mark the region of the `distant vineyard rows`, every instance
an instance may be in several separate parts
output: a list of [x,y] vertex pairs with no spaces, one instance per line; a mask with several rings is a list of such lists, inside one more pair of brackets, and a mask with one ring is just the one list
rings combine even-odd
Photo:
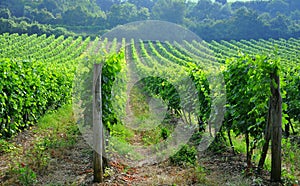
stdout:
[[[95,40],[60,36],[59,37],[42,35],[42,36],[33,35],[3,34],[0,38],[0,70],[1,74],[0,93],[0,128],[2,136],[7,137],[32,124],[49,109],[55,109],[64,104],[71,102],[74,76],[78,64],[83,63],[90,56],[98,56],[103,59],[108,59],[103,56],[111,56],[120,51],[124,53],[127,61],[132,60],[132,68],[141,76],[160,76],[168,74],[172,77],[188,74],[195,83],[198,94],[202,107],[197,110],[201,123],[206,123],[209,116],[211,101],[208,95],[210,93],[207,73],[223,72],[226,81],[228,77],[237,78],[233,75],[229,77],[226,73],[239,73],[232,71],[230,64],[235,64],[237,69],[239,63],[244,63],[236,59],[253,60],[250,64],[255,66],[257,61],[267,61],[271,63],[272,58],[267,55],[272,54],[279,60],[283,85],[284,107],[286,121],[298,120],[300,115],[299,91],[300,87],[299,79],[300,75],[299,69],[300,51],[300,39],[295,38],[274,40],[270,39],[210,42],[171,42],[122,40],[121,41],[96,38]],[[161,79],[148,79],[147,83],[148,91],[160,95],[163,99],[167,100],[171,109],[180,110],[176,96],[176,91],[172,85],[177,79],[172,82],[165,82]],[[264,96],[255,99],[255,93],[249,98],[253,105],[257,103],[259,107],[248,111],[252,113],[261,112],[261,114],[255,115],[258,123],[262,123],[266,111],[261,109],[267,107],[268,97],[267,88],[263,89],[257,87],[256,91],[264,91]],[[113,111],[109,111],[106,121],[111,124],[115,120]],[[259,77],[262,82],[266,83],[259,73],[249,74],[249,77]],[[255,59],[256,54],[261,54],[266,57]],[[248,77],[245,73],[241,72],[236,75]],[[231,119],[236,119],[238,115],[231,114]],[[113,56],[108,61],[114,64]],[[220,66],[224,67],[223,71],[217,70]],[[227,127],[238,127],[232,123]],[[231,101],[233,95],[227,95]],[[119,60],[121,55],[115,59]],[[166,89],[170,91],[161,92]],[[160,69],[167,69],[166,72]],[[263,124],[258,126],[262,128]]]

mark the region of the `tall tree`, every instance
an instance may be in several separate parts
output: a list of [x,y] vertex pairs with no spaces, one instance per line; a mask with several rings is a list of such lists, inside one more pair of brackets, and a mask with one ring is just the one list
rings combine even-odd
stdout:
[[283,14],[288,14],[289,10],[289,4],[283,0],[272,0],[267,6],[267,8],[272,16],[276,16],[277,12],[279,12]]
[[229,38],[230,37],[234,39],[247,39],[258,38],[263,37],[268,29],[258,18],[258,14],[255,11],[247,9],[246,7],[242,7],[235,12],[233,18],[228,22],[231,26],[231,30]]
[[13,16],[20,17],[22,17],[24,14],[24,4],[22,0],[1,0],[0,3],[0,8],[8,8]]
[[139,8],[144,7],[150,9],[148,10],[152,9],[153,5],[154,7],[154,1],[150,0],[128,0],[128,2],[133,4],[137,6],[137,8]]
[[45,0],[37,7],[40,9],[45,9],[53,13],[58,13],[59,11],[59,7],[56,1],[54,0]]
[[104,11],[106,12],[110,10],[111,6],[115,3],[111,0],[96,0],[96,4]]
[[154,20],[155,19],[157,19],[171,22],[179,24],[183,23],[186,11],[186,7],[185,0],[158,0],[155,4],[152,10]]
[[289,7],[291,11],[295,10],[299,10],[300,6],[300,1],[298,0],[286,0],[289,5]]
[[270,26],[273,32],[273,38],[286,37],[289,35],[289,29],[288,25],[290,25],[290,21],[285,15],[278,13],[277,16],[270,21]]
[[150,16],[149,10],[146,8],[137,9],[137,7],[133,4],[126,2],[125,3],[119,4],[115,4],[113,5],[108,13],[108,22],[110,23],[110,27],[114,27],[114,26],[131,22],[135,21],[144,20],[148,19]]
[[225,4],[227,3],[227,0],[217,0],[214,2],[218,2],[224,5]]
[[212,13],[213,8],[213,4],[212,1],[208,0],[199,0],[197,4],[192,10],[189,15],[192,19],[198,21],[196,22],[201,21],[206,18],[209,18]]

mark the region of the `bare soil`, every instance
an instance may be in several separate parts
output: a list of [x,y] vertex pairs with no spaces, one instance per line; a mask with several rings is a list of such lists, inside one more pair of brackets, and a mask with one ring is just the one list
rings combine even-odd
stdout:
[[[200,172],[194,167],[183,167],[171,165],[167,160],[158,164],[139,166],[141,167],[131,167],[127,165],[124,159],[120,158],[116,155],[109,162],[110,168],[106,170],[104,183],[99,184],[93,182],[92,155],[92,150],[82,137],[79,136],[76,143],[72,146],[67,148],[50,149],[51,157],[50,164],[42,171],[37,173],[37,185],[122,185],[260,185],[270,185],[267,179],[269,176],[265,171],[259,179],[250,172],[245,178],[246,173],[245,156],[240,154],[235,155],[228,151],[221,154],[215,154],[208,151],[199,155],[198,163],[204,169]],[[9,157],[5,154],[0,154],[0,161],[1,169],[0,185],[18,185],[17,180],[11,180],[3,173],[9,168],[5,166],[9,163]],[[33,143],[35,134],[31,131],[26,131],[19,134],[13,141],[24,147],[29,146]]]

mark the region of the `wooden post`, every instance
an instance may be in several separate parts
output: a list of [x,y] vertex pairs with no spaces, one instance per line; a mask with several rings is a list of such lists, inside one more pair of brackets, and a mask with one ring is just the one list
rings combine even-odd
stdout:
[[[271,113],[271,101],[270,101],[269,102],[268,113],[267,118],[265,134],[265,143],[264,143],[261,155],[258,166],[258,171],[261,172],[263,168],[265,162],[266,156],[267,158],[267,153],[269,149],[269,145],[271,137],[271,125],[270,121]],[[270,96],[270,100],[273,98],[272,97],[272,96]]]
[[274,182],[280,182],[281,180],[281,149],[282,127],[282,98],[280,92],[280,80],[278,72],[278,70],[275,70],[275,72],[270,74],[271,80],[271,104],[270,102],[271,108],[271,114],[270,118],[272,127],[272,154],[271,177],[271,181]]
[[103,162],[102,160],[104,139],[103,137],[103,133],[102,112],[102,107],[101,86],[101,77],[102,65],[100,64],[94,64],[93,85],[93,144],[94,148],[93,157],[94,182],[103,182]]

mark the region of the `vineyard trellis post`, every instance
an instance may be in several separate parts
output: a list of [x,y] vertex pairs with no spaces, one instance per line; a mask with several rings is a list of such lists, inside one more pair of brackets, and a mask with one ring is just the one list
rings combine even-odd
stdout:
[[274,73],[273,71],[270,75],[271,79],[271,96],[270,105],[271,107],[270,116],[272,127],[272,138],[271,136],[272,142],[272,153],[271,172],[271,181],[276,182],[280,182],[281,180],[281,150],[282,128],[282,99],[280,91],[280,80],[279,75],[277,67]]
[[94,148],[93,154],[93,158],[94,182],[103,182],[103,161],[102,157],[104,153],[104,141],[102,117],[102,107],[101,86],[101,82],[102,64],[94,64],[93,85],[93,150]]

